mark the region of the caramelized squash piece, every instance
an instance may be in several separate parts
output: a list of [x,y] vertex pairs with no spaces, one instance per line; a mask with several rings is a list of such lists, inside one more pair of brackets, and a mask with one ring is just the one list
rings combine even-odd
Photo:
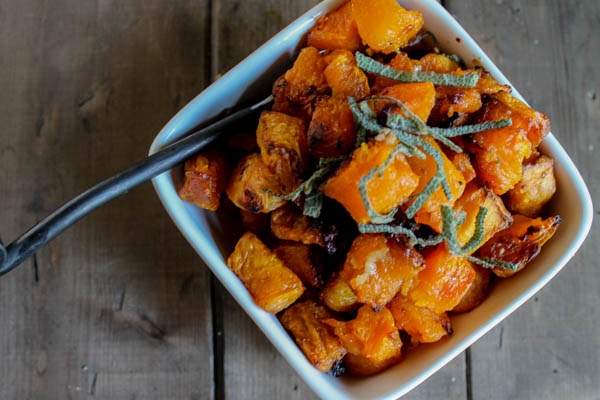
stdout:
[[312,47],[307,47],[302,49],[292,68],[275,81],[273,88],[274,104],[272,110],[299,117],[309,121],[313,110],[313,105],[318,97],[329,93],[329,88],[324,73],[326,65],[325,61],[316,48]]
[[181,199],[187,202],[193,203],[204,209],[216,211],[220,204],[220,198],[225,188],[229,174],[229,166],[225,157],[222,151],[216,148],[212,148],[185,162],[184,169],[184,183],[178,192]]
[[270,220],[270,215],[265,213],[255,212],[249,211],[245,209],[239,208],[240,216],[244,229],[253,233],[258,234],[264,232],[268,228]]
[[542,220],[541,218],[533,219],[520,215],[513,215],[513,224],[508,228],[499,232],[486,243],[479,251],[479,257],[493,259],[508,262],[518,266],[516,271],[501,267],[497,267],[493,268],[494,275],[504,278],[509,277],[521,270],[532,260],[538,255],[542,247],[555,233],[562,220],[559,215]]
[[292,204],[289,203],[284,206],[274,211],[271,215],[271,229],[274,235],[280,239],[301,242],[305,244],[315,244],[325,248],[326,245],[323,234],[317,225]]
[[282,206],[286,201],[280,198],[270,194],[263,189],[267,189],[275,193],[281,193],[282,189],[280,184],[279,177],[268,168],[262,161],[260,154],[256,153],[252,153],[241,159],[232,173],[228,184],[226,188],[226,193],[230,200],[239,208],[254,212],[263,212],[267,213]]
[[452,333],[451,323],[446,313],[436,313],[427,308],[416,306],[408,297],[398,294],[387,306],[393,315],[397,328],[404,331],[409,334],[414,341],[421,343],[430,343],[438,341],[443,337]]
[[416,11],[409,11],[400,6],[396,0],[351,0],[353,17],[356,22],[359,34],[363,42],[367,44],[371,49],[388,54],[398,51],[409,44],[411,39],[420,31],[423,26],[423,18],[420,12]]
[[269,249],[253,233],[247,232],[241,237],[232,253],[227,260],[228,267],[237,275],[249,292],[257,305],[269,313],[276,314],[293,304],[304,292],[304,287],[300,279]]
[[457,113],[472,113],[478,111],[482,106],[481,96],[478,90],[474,88],[463,88],[448,86],[440,86],[435,89],[435,105],[429,119],[429,124],[436,126],[441,124],[447,121]]
[[452,310],[452,312],[461,313],[468,312],[480,305],[486,298],[488,294],[489,285],[491,280],[491,273],[490,269],[484,268],[478,265],[474,264],[472,266],[476,274],[475,279],[473,280],[469,289],[457,305]]
[[473,181],[468,184],[463,194],[453,207],[455,214],[463,212],[466,213],[466,218],[464,223],[457,227],[457,238],[460,245],[464,246],[473,235],[476,227],[476,218],[480,207],[484,207],[488,209],[484,222],[484,237],[482,244],[491,238],[496,233],[510,226],[512,222],[512,217],[509,211],[505,207],[501,198]]
[[359,310],[355,319],[347,322],[338,321],[333,319],[326,319],[325,323],[334,328],[334,332],[339,338],[343,346],[349,351],[345,359],[345,364],[351,373],[361,376],[370,375],[381,371],[400,361],[402,344],[393,316],[388,309],[384,308],[378,312],[373,311],[370,306],[364,305]]
[[515,187],[506,193],[505,198],[506,203],[511,212],[531,217],[535,217],[539,215],[544,205],[550,201],[556,191],[556,180],[554,174],[554,163],[553,159],[546,156],[541,156],[531,162],[526,161],[523,167],[523,174],[521,179],[515,186]]
[[515,186],[521,178],[523,160],[530,156],[533,146],[527,138],[527,130],[524,130],[519,115],[515,113],[507,106],[495,98],[490,98],[485,102],[483,107],[477,114],[473,123],[480,123],[508,118],[512,118],[512,126],[498,129],[493,129],[473,134],[467,146],[469,151],[474,155],[474,167],[480,180],[497,195],[502,195]]
[[356,133],[353,116],[347,100],[338,98],[324,97],[317,102],[313,114],[307,133],[308,148],[311,155],[318,158],[336,157],[344,155],[348,153],[354,148],[356,140]]
[[263,162],[273,171],[277,172],[283,190],[285,194],[295,190],[300,183],[302,174],[306,166],[308,153],[306,138],[306,123],[301,119],[278,112],[270,111],[263,111],[260,117],[256,134],[258,144],[260,149]]
[[551,126],[550,121],[547,116],[531,108],[518,99],[505,92],[499,92],[493,96],[508,109],[508,113],[512,119],[513,125],[524,131],[533,148],[537,147],[543,139],[551,131]]
[[304,284],[317,288],[321,288],[324,284],[323,276],[325,267],[323,250],[318,247],[311,246],[296,242],[285,241],[277,245],[272,249],[275,253],[284,263],[291,270],[301,279]]
[[[396,144],[384,140],[375,139],[368,143],[364,143],[353,152],[351,158],[344,163],[322,186],[322,190],[325,195],[334,199],[344,206],[357,223],[368,223],[370,219],[360,194],[359,187],[360,179],[369,173],[372,168],[376,168],[384,163]],[[366,185],[367,196],[374,210],[381,214],[388,213],[407,199],[418,185],[418,178],[411,169],[404,155],[398,152],[380,177],[377,173]]]
[[466,183],[471,181],[476,178],[476,173],[471,162],[469,154],[464,153],[456,153],[451,157],[452,162],[461,173]]
[[[426,122],[435,103],[435,86],[430,82],[423,82],[421,83],[401,83],[385,88],[380,95],[387,97],[391,97],[401,101],[408,109],[419,117],[419,118]],[[401,108],[389,102],[383,101],[378,101],[376,107],[379,111],[385,107],[391,107],[390,111],[404,115],[404,113]]]
[[449,252],[445,244],[442,243],[426,254],[425,259],[426,268],[420,272],[418,277],[419,281],[418,285],[409,293],[409,296],[416,306],[428,308],[437,313],[440,313],[451,310],[456,306],[468,291],[474,279],[476,274],[471,264],[466,258],[453,255]]
[[465,70],[468,72],[474,72],[480,75],[477,83],[475,87],[479,93],[484,94],[495,94],[501,92],[505,92],[510,94],[512,90],[510,86],[506,85],[502,85],[497,82],[491,75],[486,72],[482,70]]
[[348,283],[339,277],[339,275],[333,275],[325,287],[321,292],[321,300],[328,308],[334,311],[348,313],[355,311],[359,305],[357,297]]
[[309,45],[321,50],[340,49],[345,49],[355,53],[361,46],[361,42],[356,25],[352,16],[352,6],[350,2],[347,2],[336,10],[329,13],[323,17],[319,18],[315,26],[309,31],[307,41]]
[[347,255],[340,277],[345,281],[349,283],[359,302],[367,304],[375,308],[382,308],[399,292],[406,296],[409,290],[415,286],[419,272],[424,268],[423,259],[419,253],[408,245],[402,244],[394,238],[379,234],[362,234],[355,239]]
[[311,364],[320,371],[327,372],[334,366],[334,364],[341,360],[347,352],[336,335],[333,333],[333,329],[322,321],[333,318],[330,311],[310,300],[296,304],[284,312],[281,318],[281,322],[285,329],[291,332],[295,341]]
[[[441,206],[444,205],[452,206],[462,194],[465,188],[465,180],[461,173],[442,151],[436,141],[429,137],[425,140],[442,155],[444,169],[449,187],[452,195],[452,201],[447,198],[441,186],[437,188],[415,215],[414,219],[418,223],[427,225],[440,234],[443,227],[443,221],[441,213]],[[426,153],[426,158],[422,159],[416,156],[406,158],[411,168],[419,177],[419,183],[414,193],[419,193],[423,191],[429,181],[434,177],[437,172],[438,168],[437,164],[432,156]],[[413,201],[406,204],[405,208],[408,208]]]
[[430,53],[422,57],[419,61],[420,70],[425,71],[440,73],[441,74],[450,73],[459,69],[460,65],[454,60],[442,54]]
[[369,83],[366,75],[361,69],[357,67],[356,60],[354,54],[346,50],[338,50],[331,55],[330,60],[324,72],[328,84],[332,90],[332,96],[344,99],[351,97],[360,100],[368,96],[370,92]]

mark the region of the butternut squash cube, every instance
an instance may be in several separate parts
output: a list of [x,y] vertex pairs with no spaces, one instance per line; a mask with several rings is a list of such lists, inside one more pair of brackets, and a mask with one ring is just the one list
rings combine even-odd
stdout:
[[[375,139],[368,143],[364,143],[353,152],[351,157],[323,184],[322,190],[325,195],[334,199],[344,206],[357,223],[368,223],[370,220],[359,190],[359,182],[361,178],[369,173],[372,168],[376,168],[385,162],[390,153],[395,148],[395,143],[384,139],[380,140]],[[379,213],[384,214],[389,212],[407,199],[418,185],[418,178],[411,169],[404,155],[398,152],[380,177],[377,173],[366,185],[367,196],[374,210]]]
[[344,155],[348,153],[354,148],[356,140],[356,131],[353,116],[347,100],[337,98],[325,97],[317,101],[308,130],[307,136],[308,148],[311,155],[318,158],[336,157]]
[[370,92],[368,80],[364,72],[357,66],[354,54],[346,50],[337,50],[332,56],[324,72],[328,84],[332,90],[332,96],[344,99],[351,97],[360,100],[368,96]]
[[508,228],[499,232],[490,239],[479,251],[479,257],[493,259],[511,263],[517,266],[516,271],[498,266],[493,269],[494,274],[503,278],[509,277],[521,270],[532,260],[538,255],[542,247],[555,233],[562,220],[558,215],[543,220],[540,218],[533,219],[522,215],[513,215],[513,224]]
[[435,89],[435,105],[429,118],[429,124],[436,126],[441,124],[447,121],[457,113],[473,113],[479,110],[482,106],[481,96],[478,90],[474,88],[463,88],[448,86],[440,86]]
[[321,50],[340,49],[345,49],[355,53],[361,46],[361,42],[355,22],[352,16],[352,7],[350,2],[347,2],[339,8],[318,19],[316,25],[309,31],[307,41],[309,45]]
[[[443,226],[443,219],[441,213],[441,205],[452,206],[462,194],[465,188],[465,180],[461,173],[442,151],[436,141],[428,136],[427,142],[440,153],[443,160],[443,165],[447,180],[452,196],[452,200],[447,198],[441,186],[439,186],[417,212],[414,218],[417,223],[428,225],[435,231],[441,233]],[[438,170],[437,164],[432,156],[427,153],[425,159],[414,156],[406,158],[411,168],[419,177],[419,183],[414,193],[419,193],[424,190],[429,181],[434,177]],[[406,203],[405,208],[408,208],[413,201]]]
[[293,304],[304,292],[304,287],[300,279],[269,249],[252,232],[247,232],[241,237],[232,253],[227,260],[228,267],[237,275],[249,292],[257,305],[269,313],[276,314]]
[[286,201],[265,191],[267,189],[275,193],[281,193],[282,189],[278,176],[270,170],[262,160],[260,154],[256,153],[252,153],[241,159],[232,173],[228,184],[226,188],[226,193],[230,200],[239,208],[254,212],[263,212],[267,213],[282,206]]
[[271,215],[271,229],[274,235],[280,239],[301,242],[308,245],[315,244],[323,247],[327,247],[322,233],[317,224],[314,223],[312,219],[302,214],[300,210],[292,204],[289,203],[284,206],[274,211]]
[[546,156],[541,156],[531,163],[527,162],[523,165],[523,174],[521,180],[516,184],[514,188],[507,192],[505,196],[506,203],[511,212],[531,217],[535,217],[539,215],[544,205],[550,201],[556,191],[556,180],[554,174],[554,163],[553,159]]
[[330,309],[334,311],[347,313],[355,311],[359,305],[357,297],[348,283],[337,275],[334,275],[323,289],[320,296],[323,303]]
[[[419,117],[422,121],[426,122],[435,103],[435,88],[432,82],[423,82],[421,83],[401,83],[385,88],[379,95],[394,98],[401,101],[408,109]],[[391,104],[394,103],[379,100],[376,104],[377,111],[381,111],[384,107],[389,108],[390,106],[392,112],[404,115],[400,107]]]
[[455,153],[451,158],[452,162],[461,173],[466,183],[471,181],[476,178],[476,173],[471,162],[469,154],[464,153]]
[[277,173],[283,190],[285,194],[294,190],[301,182],[301,177],[306,166],[308,153],[306,138],[306,123],[301,119],[278,112],[270,111],[263,111],[260,117],[256,134],[258,144],[263,162],[273,171]]
[[496,194],[501,195],[511,189],[520,181],[522,174],[522,166],[523,160],[530,156],[533,149],[531,142],[527,139],[528,132],[525,125],[520,116],[496,98],[487,99],[482,108],[477,114],[473,123],[480,123],[508,118],[512,118],[512,125],[508,127],[493,129],[473,134],[467,146],[469,151],[474,155],[474,167],[480,180]]
[[411,39],[420,31],[423,26],[423,18],[420,12],[416,11],[409,11],[400,6],[396,0],[351,0],[353,17],[357,25],[359,34],[363,42],[367,44],[371,49],[388,54],[398,51],[409,44]]
[[292,333],[295,341],[311,364],[320,371],[327,372],[332,368],[334,364],[342,359],[347,352],[336,335],[333,333],[333,329],[322,321],[333,318],[330,311],[310,300],[296,304],[284,312],[281,318],[281,323],[285,328]]
[[484,237],[482,245],[498,232],[510,226],[512,222],[512,217],[509,211],[505,207],[501,198],[490,191],[482,187],[473,180],[467,185],[463,194],[458,200],[453,208],[455,215],[462,212],[466,213],[466,218],[464,223],[457,227],[457,238],[460,245],[464,246],[475,232],[476,224],[476,218],[480,207],[484,207],[488,209],[484,222]]
[[304,119],[309,121],[312,114],[314,103],[318,97],[329,93],[329,88],[324,74],[324,70],[326,66],[325,62],[317,49],[313,47],[306,47],[301,50],[291,69],[275,81],[273,88],[274,103],[273,107],[273,111],[278,111]]
[[426,268],[419,273],[419,282],[415,288],[410,291],[409,296],[416,306],[428,308],[437,313],[440,313],[451,310],[456,306],[468,291],[472,283],[475,278],[476,274],[471,264],[466,258],[453,255],[449,252],[443,242],[425,255],[425,260]]
[[216,148],[212,148],[185,162],[184,169],[185,178],[183,186],[179,189],[178,193],[181,199],[187,202],[193,203],[202,208],[214,211],[217,210],[220,204],[220,198],[225,188],[229,174],[229,166],[225,157],[222,151]]
[[491,280],[491,273],[490,269],[482,267],[474,263],[472,266],[476,274],[475,279],[473,280],[469,289],[457,305],[452,310],[452,312],[461,313],[469,312],[481,304],[486,298],[488,294],[489,285]]
[[359,302],[367,304],[375,308],[380,308],[386,305],[400,291],[404,296],[416,285],[419,272],[424,268],[423,259],[419,253],[408,245],[403,244],[394,238],[379,234],[362,234],[355,239],[347,255],[340,277],[345,281],[349,283]]
[[334,328],[335,333],[349,353],[345,358],[345,364],[351,373],[361,376],[370,375],[381,371],[400,361],[402,344],[393,316],[388,309],[384,308],[378,312],[373,311],[367,304],[359,309],[356,319],[346,322],[328,319],[324,322]]
[[410,335],[413,340],[422,343],[430,343],[438,341],[443,337],[452,333],[450,321],[446,313],[436,313],[427,308],[416,306],[408,297],[398,294],[387,306],[393,315],[397,328],[404,331]]
[[513,125],[524,131],[533,148],[537,147],[543,139],[550,132],[551,128],[550,121],[547,116],[531,108],[524,103],[507,92],[502,91],[495,94],[494,97],[508,109],[507,112],[513,120]]
[[303,243],[285,241],[275,246],[273,250],[278,257],[283,261],[285,265],[289,268],[301,279],[304,284],[317,288],[321,288],[324,284],[323,278],[325,266],[324,253],[317,251],[321,248],[302,244]]

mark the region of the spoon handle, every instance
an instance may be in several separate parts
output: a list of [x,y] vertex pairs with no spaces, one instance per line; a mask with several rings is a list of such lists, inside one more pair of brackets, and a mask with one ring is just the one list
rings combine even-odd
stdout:
[[32,227],[5,248],[0,240],[0,277],[15,268],[41,247],[57,236],[71,225],[92,211],[118,196],[168,170],[187,159],[216,140],[228,125],[260,110],[272,101],[272,95],[249,107],[240,110],[208,126],[203,128],[168,146],[162,150],[132,165],[128,168],[97,184],[69,201]]

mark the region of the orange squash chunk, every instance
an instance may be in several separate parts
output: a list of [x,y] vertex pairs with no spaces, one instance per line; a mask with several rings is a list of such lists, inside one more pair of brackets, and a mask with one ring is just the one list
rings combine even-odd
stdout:
[[292,68],[275,81],[273,88],[274,104],[272,110],[299,117],[309,121],[313,110],[313,105],[317,98],[328,93],[329,89],[324,73],[326,65],[325,61],[316,48],[312,47],[307,47],[302,49]]
[[480,305],[487,297],[489,286],[491,279],[491,273],[490,269],[482,267],[476,264],[471,265],[476,273],[476,276],[469,289],[458,304],[452,309],[452,312],[459,313],[463,313],[468,312]]
[[330,311],[310,300],[296,304],[284,312],[281,318],[281,323],[286,329],[292,333],[295,341],[311,364],[320,371],[327,372],[332,368],[334,364],[342,359],[347,352],[336,335],[333,333],[333,329],[322,321],[333,318]]
[[323,253],[318,252],[318,247],[309,246],[302,243],[285,241],[277,245],[272,249],[275,253],[285,264],[289,268],[301,279],[304,284],[317,288],[321,288],[324,284],[323,278],[324,268],[324,262]]
[[419,272],[424,268],[423,260],[420,254],[411,247],[400,243],[396,239],[380,234],[362,234],[355,239],[347,255],[340,277],[349,283],[359,302],[367,304],[375,308],[380,308],[386,305],[399,291],[405,296],[411,288],[415,286]]
[[232,253],[227,260],[228,267],[237,275],[249,292],[257,305],[269,313],[276,314],[293,304],[304,292],[304,287],[300,279],[269,249],[253,233],[247,232],[241,237]]
[[269,225],[270,218],[269,214],[249,211],[244,209],[239,208],[240,216],[244,229],[253,233],[258,234],[265,231]]
[[309,45],[321,50],[340,49],[345,49],[355,53],[361,46],[361,42],[356,25],[352,17],[352,7],[349,1],[336,10],[329,13],[323,17],[319,18],[315,26],[309,31],[307,41]]
[[354,148],[356,140],[356,133],[353,116],[347,100],[337,98],[325,97],[317,101],[308,130],[307,136],[308,148],[311,155],[318,158],[336,157],[344,155],[348,153]]
[[443,337],[452,333],[450,321],[446,313],[436,313],[427,308],[416,306],[409,298],[398,294],[387,306],[393,315],[397,328],[404,331],[410,335],[413,340],[422,343],[430,343],[438,341]]
[[363,42],[367,44],[371,49],[388,54],[398,51],[409,44],[411,39],[420,31],[423,26],[423,18],[420,12],[416,11],[409,11],[400,6],[396,0],[351,0],[353,17],[356,22],[359,34]]
[[488,209],[484,222],[484,237],[482,244],[488,240],[498,232],[510,226],[512,222],[512,217],[509,211],[505,207],[501,198],[473,181],[468,184],[463,194],[453,207],[455,214],[466,212],[466,217],[465,222],[461,225],[457,227],[457,237],[459,244],[465,245],[475,232],[476,224],[476,217],[480,207],[484,207]]
[[334,332],[339,338],[342,344],[348,351],[345,361],[347,368],[356,375],[363,376],[374,374],[387,368],[401,360],[401,353],[402,343],[392,315],[388,309],[384,308],[378,312],[373,311],[370,306],[364,305],[359,310],[355,319],[347,322],[338,321],[333,319],[326,319],[325,323],[334,328]]
[[543,114],[531,108],[521,101],[506,92],[499,92],[493,96],[508,109],[504,111],[512,118],[513,124],[526,133],[527,138],[531,143],[532,147],[537,147],[543,139],[550,132],[551,128],[550,120]]
[[347,313],[355,311],[359,305],[357,297],[348,283],[337,275],[334,275],[329,281],[325,287],[321,292],[321,300],[328,308],[334,311]]
[[474,72],[479,74],[480,76],[477,83],[475,87],[481,94],[494,94],[502,92],[510,93],[512,89],[507,85],[502,85],[497,82],[492,76],[485,72],[481,70],[465,70],[468,72]]
[[278,112],[270,111],[263,111],[260,117],[256,133],[258,145],[260,149],[263,162],[273,171],[277,172],[283,190],[285,194],[294,190],[301,182],[301,177],[307,162],[308,151],[306,139],[306,123],[301,119]]
[[457,62],[446,56],[442,54],[430,53],[422,57],[419,61],[420,70],[425,71],[434,72],[442,74],[454,72],[460,68],[460,66]]
[[351,97],[360,100],[368,96],[370,92],[368,80],[366,75],[361,69],[357,67],[355,57],[350,51],[344,50],[338,50],[332,57],[324,71],[325,76],[328,84],[332,90],[332,96],[344,99]]
[[[425,82],[421,83],[401,83],[385,88],[380,95],[387,97],[391,97],[401,101],[409,110],[418,116],[422,120],[426,122],[435,103],[435,86],[430,82]],[[378,101],[376,107],[378,111],[387,106],[392,106],[393,112],[403,114],[400,107],[391,105],[394,103],[383,101]]]
[[[447,198],[442,188],[438,187],[415,215],[414,219],[418,223],[424,224],[429,226],[438,233],[442,231],[443,223],[441,212],[441,206],[444,205],[452,206],[462,194],[465,188],[465,180],[461,173],[442,151],[436,141],[428,137],[426,140],[436,149],[440,152],[443,159],[443,164],[451,194],[452,194],[452,201]],[[419,176],[419,184],[414,193],[420,193],[437,172],[438,168],[434,159],[427,153],[425,160],[415,156],[407,158],[412,170]],[[413,202],[409,202],[405,208],[407,208]]]
[[440,86],[435,89],[435,106],[431,114],[430,123],[437,124],[447,120],[457,113],[472,113],[478,111],[482,106],[481,94],[475,88],[461,88],[449,86]]
[[479,251],[479,257],[504,261],[517,265],[517,271],[501,267],[497,267],[493,268],[493,272],[498,276],[504,278],[509,277],[521,270],[533,259],[538,255],[542,247],[555,233],[562,220],[558,215],[544,220],[537,218],[533,219],[522,215],[513,215],[513,224],[508,228],[499,232],[486,243]]
[[322,233],[314,223],[298,209],[293,204],[289,203],[284,206],[274,211],[271,215],[271,229],[274,235],[280,239],[301,242],[305,244],[315,244],[326,248],[326,244]]
[[476,178],[476,173],[472,165],[469,154],[464,153],[455,153],[451,159],[453,163],[461,173],[467,184],[469,182]]
[[223,152],[215,148],[203,152],[194,158],[187,160],[184,166],[184,183],[178,192],[181,199],[188,202],[193,203],[202,208],[214,211],[217,210],[220,204],[220,198],[226,186],[229,173],[229,167]]
[[508,118],[512,118],[512,126],[498,129],[493,129],[473,134],[467,146],[469,151],[474,155],[474,167],[480,180],[496,194],[501,195],[514,187],[520,180],[522,175],[522,163],[531,153],[533,148],[531,143],[527,138],[527,131],[523,129],[520,117],[495,97],[485,102],[484,106],[477,114],[473,123],[480,123]]
[[280,198],[270,194],[263,189],[267,189],[275,193],[281,193],[282,191],[278,176],[270,170],[262,160],[260,154],[256,153],[252,153],[241,159],[232,173],[228,184],[225,191],[230,200],[239,208],[254,212],[270,212],[284,204],[286,201]]
[[523,167],[523,172],[521,180],[516,184],[514,188],[507,192],[505,196],[505,200],[508,208],[514,213],[524,215],[530,217],[535,217],[539,215],[544,205],[550,201],[556,191],[556,180],[554,174],[554,163],[553,159],[546,156],[541,156],[531,162],[526,161]]
[[[364,143],[353,152],[350,160],[345,162],[322,186],[322,190],[325,195],[341,203],[351,215],[357,223],[366,223],[370,221],[359,191],[359,182],[361,178],[369,173],[371,169],[379,166],[384,163],[395,145],[385,140],[372,140],[369,144]],[[399,205],[410,196],[418,184],[418,178],[412,171],[404,155],[397,153],[395,157],[385,170],[382,176],[376,174],[366,185],[368,199],[376,212],[383,214],[387,213]]]
[[448,251],[445,244],[440,244],[425,255],[425,260],[426,268],[419,273],[419,284],[409,293],[410,299],[414,302],[416,306],[428,308],[437,313],[440,313],[451,310],[457,305],[470,288],[472,282],[475,278],[476,274],[470,263],[466,258],[453,255]]

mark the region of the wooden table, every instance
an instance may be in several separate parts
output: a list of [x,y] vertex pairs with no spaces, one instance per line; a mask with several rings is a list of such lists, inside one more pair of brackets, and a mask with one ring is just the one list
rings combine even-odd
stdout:
[[[148,183],[79,222],[15,271],[0,280],[0,399],[303,399],[315,396],[202,264],[169,219]],[[0,231],[6,243],[64,201],[145,155],[153,137],[171,116],[202,89],[318,0],[277,1],[203,0],[0,0]],[[598,398],[600,373],[600,228],[596,223],[586,243],[569,265],[547,287],[504,322],[405,398],[412,399],[580,399]],[[472,34],[532,105],[552,117],[553,131],[578,166],[598,203],[600,197],[600,108],[600,46],[600,3],[596,0],[449,0],[442,2]]]

